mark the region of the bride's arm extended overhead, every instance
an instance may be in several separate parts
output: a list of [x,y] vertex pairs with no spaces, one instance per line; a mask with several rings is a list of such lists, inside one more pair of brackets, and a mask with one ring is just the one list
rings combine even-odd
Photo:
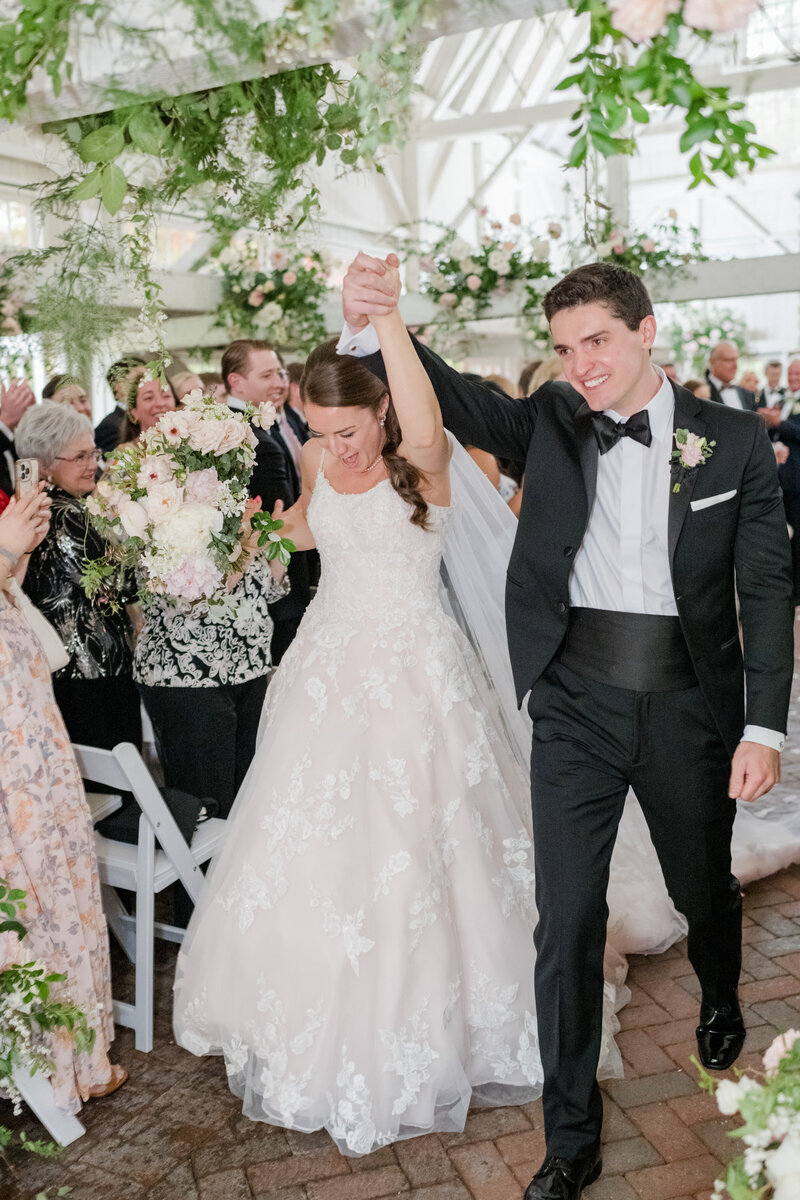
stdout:
[[[437,476],[446,481],[451,448],[444,427],[440,408],[430,380],[417,355],[398,308],[394,307],[390,314],[370,316],[378,337],[386,371],[389,390],[402,434],[399,453],[427,476],[432,491],[436,490]],[[390,254],[387,260],[389,277],[398,297],[401,291],[397,257]]]

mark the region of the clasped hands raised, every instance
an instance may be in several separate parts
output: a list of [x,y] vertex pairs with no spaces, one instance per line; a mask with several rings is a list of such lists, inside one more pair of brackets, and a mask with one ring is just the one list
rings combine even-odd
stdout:
[[350,328],[357,331],[363,328],[373,319],[391,315],[396,309],[400,293],[399,258],[392,252],[384,259],[377,258],[360,251],[347,270],[343,283],[343,310],[344,318]]

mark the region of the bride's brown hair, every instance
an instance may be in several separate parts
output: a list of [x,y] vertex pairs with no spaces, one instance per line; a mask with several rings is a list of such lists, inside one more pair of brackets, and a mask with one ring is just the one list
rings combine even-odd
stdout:
[[403,435],[386,385],[354,357],[336,354],[337,341],[334,339],[315,348],[308,357],[300,383],[300,388],[304,401],[323,407],[348,407],[369,408],[377,417],[384,397],[389,399],[384,428],[386,437],[382,455],[391,484],[405,502],[412,507],[411,523],[429,530],[428,506],[421,492],[421,486],[425,481],[424,473],[397,452]]

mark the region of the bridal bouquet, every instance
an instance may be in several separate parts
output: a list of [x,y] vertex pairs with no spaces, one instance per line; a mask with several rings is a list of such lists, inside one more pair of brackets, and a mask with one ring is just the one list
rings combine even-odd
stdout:
[[[189,394],[179,409],[166,413],[133,444],[119,452],[86,505],[94,526],[108,540],[105,557],[84,563],[82,582],[88,596],[102,599],[109,580],[121,566],[136,568],[140,601],[146,605],[158,595],[178,602],[206,601],[223,604],[227,593],[227,581],[244,570],[250,559],[242,544],[242,526],[254,459],[255,436],[250,428],[251,421],[267,429],[277,417],[272,404],[237,413],[197,390]],[[277,558],[286,565],[295,546],[277,532],[284,523],[257,511],[249,519],[268,560]]]
[[726,1079],[717,1082],[701,1069],[701,1087],[716,1094],[718,1109],[725,1115],[741,1114],[745,1124],[728,1135],[742,1139],[745,1148],[742,1155],[728,1165],[726,1178],[715,1183],[715,1195],[728,1193],[732,1200],[750,1200],[757,1197],[766,1200],[796,1200],[800,1193],[800,1031],[790,1030],[775,1039],[763,1055],[764,1074],[761,1082],[741,1073],[737,1081]]

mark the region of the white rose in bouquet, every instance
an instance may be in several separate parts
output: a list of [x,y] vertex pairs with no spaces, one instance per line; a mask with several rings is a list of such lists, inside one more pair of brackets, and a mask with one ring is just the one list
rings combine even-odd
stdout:
[[668,14],[680,10],[680,0],[609,0],[615,27],[637,43],[658,35],[663,29]]
[[174,410],[160,417],[153,428],[148,432],[150,441],[154,440],[154,435],[156,431],[161,434],[169,445],[176,446],[187,436],[192,423],[193,414],[185,410]]
[[152,539],[158,547],[178,558],[187,557],[191,554],[203,554],[207,550],[211,534],[222,530],[223,517],[221,512],[209,505],[188,501],[155,527]]
[[198,420],[190,428],[188,432],[188,441],[191,449],[202,454],[218,454],[218,447],[223,434],[224,421]]
[[683,15],[685,23],[695,28],[707,30],[718,33],[730,32],[746,25],[750,16],[757,9],[757,0],[687,0]]
[[235,420],[231,420],[220,423],[222,430],[215,453],[218,457],[245,444],[250,444],[253,438],[252,432],[247,425]]
[[148,514],[143,505],[136,501],[126,500],[121,505],[119,509],[119,515],[121,523],[128,537],[143,537],[149,522]]
[[168,518],[179,509],[183,502],[183,489],[173,480],[167,480],[162,483],[155,483],[148,487],[144,501],[150,520],[155,524],[159,524]]
[[784,1186],[791,1182],[794,1189],[785,1191],[787,1197],[800,1195],[800,1146],[800,1135],[793,1133],[789,1133],[784,1138],[779,1147],[767,1156],[765,1164],[766,1173],[769,1180],[776,1187]]

